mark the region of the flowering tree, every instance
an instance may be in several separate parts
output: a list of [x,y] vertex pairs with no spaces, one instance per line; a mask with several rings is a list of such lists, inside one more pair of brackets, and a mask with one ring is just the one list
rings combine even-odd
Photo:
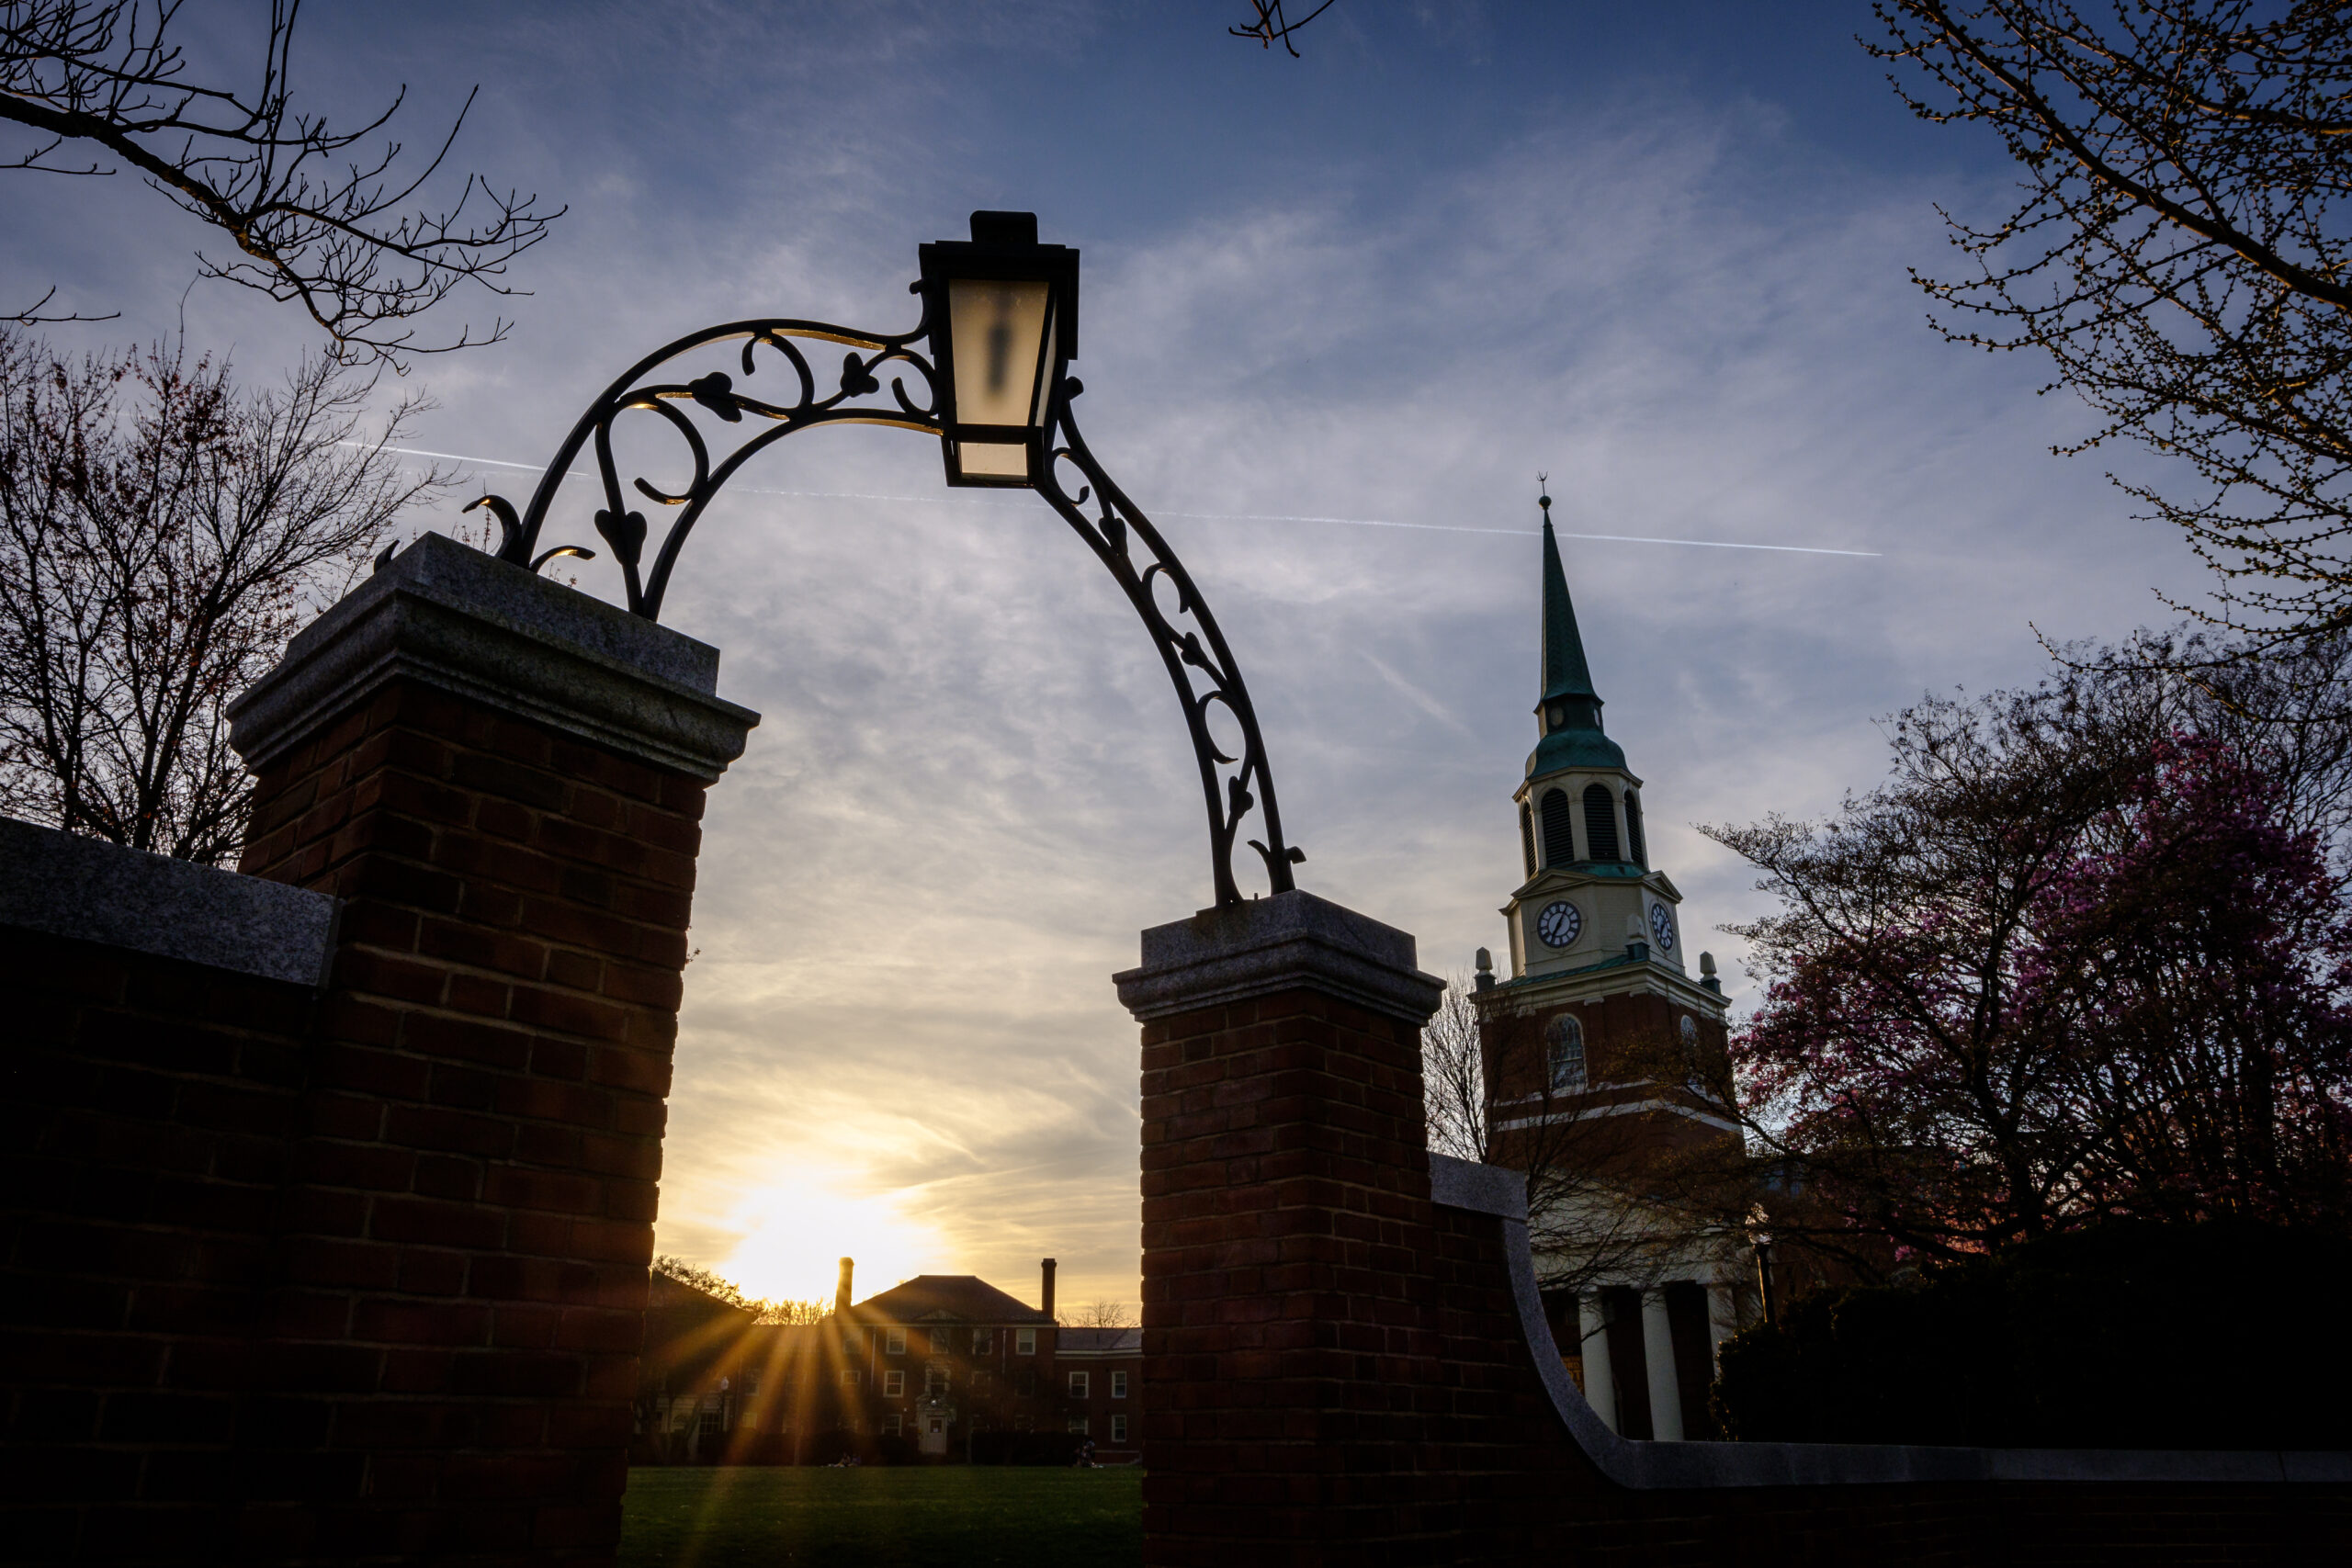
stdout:
[[2262,766],[2256,736],[2199,734],[2113,666],[2021,694],[1922,704],[1894,722],[1894,776],[1821,827],[1782,820],[1707,831],[1758,865],[1783,910],[1741,930],[1770,987],[1761,1009],[1734,1040],[1731,1066],[1754,1155],[1795,1179],[1805,1198],[1777,1217],[1782,1234],[1883,1236],[1928,1257],[1971,1253],[2105,1214],[2189,1219],[2224,1213],[2340,1224],[2352,1151],[2352,933],[2318,827],[2300,824],[2289,789]]

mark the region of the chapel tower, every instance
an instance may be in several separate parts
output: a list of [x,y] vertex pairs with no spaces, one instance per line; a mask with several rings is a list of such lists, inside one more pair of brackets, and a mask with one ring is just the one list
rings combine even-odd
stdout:
[[1724,1003],[1711,955],[1699,954],[1699,977],[1687,973],[1678,889],[1651,861],[1640,779],[1607,734],[1544,496],[1542,558],[1542,665],[1537,743],[1515,794],[1524,878],[1505,905],[1510,975],[1498,982],[1481,949],[1476,997],[1490,1161],[1529,1171],[1539,1288],[1567,1369],[1601,1420],[1626,1438],[1672,1439],[1713,1434],[1706,1396],[1722,1341],[1754,1314],[1741,1241],[1655,1203],[1659,1179],[1686,1156],[1706,1157],[1741,1135],[1728,1108],[1715,1099],[1726,1046]]
[[1541,689],[1536,707],[1539,739],[1515,795],[1524,878],[1505,906],[1510,975],[1498,984],[1482,958],[1478,999],[1492,1122],[1507,1156],[1511,1130],[1537,1120],[1612,1118],[1616,1161],[1638,1163],[1658,1153],[1735,1134],[1729,1116],[1690,1086],[1700,1074],[1675,1067],[1719,1062],[1724,1046],[1724,1003],[1711,955],[1700,954],[1700,976],[1689,974],[1675,884],[1651,862],[1640,779],[1619,744],[1608,737],[1548,510],[1549,495],[1543,497]]

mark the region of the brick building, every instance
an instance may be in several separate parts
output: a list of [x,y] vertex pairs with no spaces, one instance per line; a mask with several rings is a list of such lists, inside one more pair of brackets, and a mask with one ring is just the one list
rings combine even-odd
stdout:
[[[1028,1434],[1092,1437],[1107,1460],[1134,1458],[1140,1435],[1140,1331],[1063,1329],[1052,1316],[1055,1261],[1041,1262],[1041,1305],[1033,1307],[978,1277],[922,1275],[853,1304],[851,1261],[845,1258],[833,1311],[814,1325],[760,1325],[747,1313],[673,1279],[654,1277],[633,1452],[640,1462],[829,1463],[846,1453],[951,1461],[1007,1456],[1007,1439]],[[1046,1452],[1058,1445],[1012,1445]]]
[[1705,1403],[1717,1348],[1755,1311],[1754,1258],[1745,1235],[1694,1229],[1640,1202],[1644,1174],[1702,1145],[1740,1136],[1736,1123],[1701,1085],[1726,1047],[1725,1006],[1712,954],[1700,953],[1696,978],[1687,969],[1678,888],[1648,855],[1640,779],[1607,734],[1547,510],[1542,530],[1543,684],[1536,708],[1540,739],[1515,794],[1524,879],[1505,905],[1510,976],[1498,981],[1482,949],[1476,994],[1494,1160],[1526,1170],[1545,1160],[1575,1166],[1589,1178],[1535,1223],[1551,1245],[1537,1264],[1546,1277],[1576,1283],[1546,1291],[1545,1305],[1569,1370],[1603,1421],[1624,1437],[1668,1439],[1712,1436]]
[[1062,1328],[1058,1334],[1058,1361],[1061,1370],[1065,1430],[1095,1442],[1097,1460],[1102,1462],[1125,1462],[1140,1458],[1142,1393],[1141,1382],[1142,1330],[1138,1327],[1103,1327],[1100,1328]]

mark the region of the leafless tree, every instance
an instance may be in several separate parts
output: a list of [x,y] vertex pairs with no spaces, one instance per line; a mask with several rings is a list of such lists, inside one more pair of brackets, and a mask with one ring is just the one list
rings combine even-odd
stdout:
[[[401,141],[378,138],[402,106],[404,86],[381,113],[351,130],[338,130],[327,113],[297,110],[289,88],[298,0],[273,0],[255,91],[191,82],[175,28],[182,0],[0,0],[0,118],[31,129],[40,142],[0,167],[101,176],[128,166],[175,204],[228,236],[239,253],[226,258],[198,252],[200,276],[224,279],[304,306],[345,358],[389,362],[503,338],[505,322],[435,343],[419,341],[413,320],[469,280],[503,295],[519,292],[502,282],[510,261],[543,238],[557,212],[539,212],[537,196],[499,195],[481,175],[469,175],[446,207],[422,205],[471,106],[472,96],[429,159],[403,166]],[[55,288],[10,318],[20,324],[78,318],[40,314],[57,295]]]
[[657,1255],[650,1265],[650,1272],[690,1287],[728,1304],[752,1314],[757,1325],[814,1325],[831,1314],[832,1303],[822,1299],[754,1298],[724,1276],[673,1255]]
[[250,807],[252,781],[227,743],[225,706],[267,668],[318,602],[345,588],[402,510],[447,483],[440,473],[404,471],[386,447],[420,404],[402,401],[369,439],[364,427],[369,379],[323,358],[305,362],[278,389],[240,390],[227,367],[164,348],[65,361],[14,328],[0,327],[0,810],[136,848],[211,863],[237,849]]
[[1295,33],[1316,19],[1330,7],[1335,0],[1323,0],[1305,16],[1295,21],[1286,18],[1283,0],[1250,0],[1255,18],[1248,24],[1228,27],[1230,36],[1261,42],[1261,48],[1271,49],[1278,40],[1293,58],[1302,58],[1292,39]]
[[1131,1310],[1125,1303],[1103,1299],[1084,1304],[1064,1322],[1064,1326],[1090,1328],[1124,1328],[1136,1326],[1136,1321]]
[[[1600,1281],[1621,1282],[1652,1274],[1710,1222],[1686,1213],[1685,1183],[1673,1179],[1672,1162],[1644,1147],[1635,1117],[1577,1114],[1585,1098],[1567,1085],[1555,1086],[1536,1021],[1498,1013],[1482,1032],[1476,995],[1457,974],[1422,1034],[1422,1055],[1429,1147],[1440,1154],[1520,1169],[1527,1176],[1530,1242],[1546,1292],[1577,1292]],[[1690,1076],[1665,1058],[1679,1051],[1679,1043],[1661,1040],[1653,1054],[1635,1048],[1610,1066],[1610,1077],[1629,1081],[1663,1073],[1671,1084]],[[1496,1083],[1533,1084],[1533,1092],[1502,1100],[1489,1086]]]
[[1973,265],[1959,281],[1922,277],[1948,339],[1990,350],[2041,349],[2103,421],[2075,453],[2121,439],[2188,462],[2197,480],[2159,487],[2116,481],[2176,526],[2222,579],[2218,621],[2275,639],[2352,626],[2352,241],[2340,207],[2352,176],[2352,9],[2318,0],[2257,7],[2247,0],[2114,0],[2079,6],[2058,0],[1877,0],[1887,38],[1871,51],[1895,65],[1895,88],[1924,119],[1990,126],[2023,171],[2021,201],[1989,227],[1950,217],[1952,242]]

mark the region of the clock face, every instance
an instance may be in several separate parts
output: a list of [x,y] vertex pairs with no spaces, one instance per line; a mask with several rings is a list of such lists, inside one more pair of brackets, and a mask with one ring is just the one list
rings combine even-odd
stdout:
[[1673,921],[1670,911],[1662,904],[1653,904],[1651,911],[1650,924],[1655,944],[1661,953],[1671,953],[1675,944]]
[[1545,943],[1555,948],[1564,948],[1573,943],[1579,934],[1582,921],[1580,913],[1575,905],[1564,900],[1552,903],[1541,911],[1536,923],[1537,933]]

